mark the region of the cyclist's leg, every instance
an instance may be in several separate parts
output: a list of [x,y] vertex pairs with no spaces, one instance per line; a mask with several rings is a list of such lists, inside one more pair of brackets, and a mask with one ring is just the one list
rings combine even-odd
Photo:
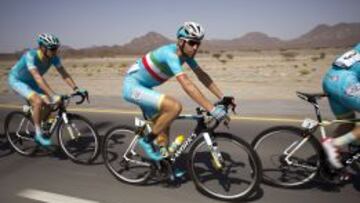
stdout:
[[164,98],[163,99],[159,101],[160,111],[159,115],[156,120],[153,127],[153,132],[155,135],[159,135],[161,133],[165,133],[167,129],[171,124],[177,117],[181,112],[182,110],[182,106],[180,102],[169,96],[164,96]]
[[[44,102],[42,103],[41,114],[41,121],[47,121],[48,118],[51,112],[51,110],[50,105]],[[29,84],[32,90],[33,89],[43,100],[43,97],[45,97],[45,93],[41,89],[36,83],[37,82],[33,82]]]
[[170,126],[168,126],[165,130],[159,133],[156,139],[156,144],[161,147],[168,147],[169,143],[169,138]]
[[[358,77],[356,77],[352,78],[353,81],[349,84],[345,90],[344,96],[343,97],[341,101],[343,105],[350,109],[354,111],[360,112],[360,83],[357,78]],[[350,132],[342,136],[343,140],[342,144],[345,145],[355,141],[355,140],[360,141],[360,126],[354,126],[355,128]],[[339,140],[341,140],[340,137]]]
[[[323,91],[329,95],[328,100],[329,104],[333,113],[337,119],[350,119],[355,118],[354,110],[350,108],[341,101],[346,97],[344,87],[346,84],[353,80],[353,75],[347,71],[336,67],[332,67],[325,76],[323,83]],[[337,137],[352,130],[356,126],[350,122],[345,124],[339,124],[337,128],[335,129],[333,137]]]
[[[346,106],[341,102],[344,96],[344,92],[343,88],[347,81],[347,77],[352,74],[338,70],[333,67],[325,76],[325,78],[323,82],[323,86],[324,92],[330,96],[328,98],[331,109],[335,116],[342,118],[350,116],[353,114],[353,110],[352,110]],[[329,137],[322,141],[322,145],[326,154],[327,154],[327,158],[329,162],[333,167],[342,169],[343,165],[340,160],[339,147],[334,143],[334,139]],[[348,129],[352,127],[350,126],[340,125],[337,130],[336,134],[342,131],[346,128]]]
[[[332,111],[337,119],[342,120],[355,119],[356,117],[355,112],[352,110],[346,107],[340,103],[336,101],[332,101],[329,99],[330,106],[332,110]],[[355,123],[345,123],[341,124],[338,124],[338,125],[334,131],[334,133],[333,137],[338,137],[353,130],[355,127]]]
[[[139,106],[144,112],[147,117],[155,120],[155,122],[151,133],[147,135],[143,138],[139,140],[139,143],[151,159],[158,160],[162,158],[159,152],[156,152],[153,148],[152,144],[155,139],[159,134],[166,133],[166,129],[170,126],[171,122],[174,120],[181,110],[181,105],[173,99],[160,93],[155,91],[150,88],[145,87],[140,84],[134,79],[130,77],[126,77],[124,80],[123,92],[123,96],[126,101],[133,103]],[[175,105],[172,104],[175,103]],[[173,105],[173,107],[170,106]]]
[[[329,137],[328,139],[322,140],[322,144],[325,151],[327,155],[328,160],[331,164],[333,166],[336,168],[342,168],[343,166],[340,160],[339,148],[340,146],[336,144],[335,139]],[[333,112],[337,118],[345,118],[352,115],[353,113],[348,109],[335,100],[331,99],[331,95],[330,94],[329,100],[330,106]],[[351,126],[349,125],[339,125],[335,131],[336,136],[334,137],[339,137],[336,139],[340,139],[342,134],[337,134],[347,129],[351,128]]]
[[31,85],[29,85],[11,76],[9,76],[9,85],[16,93],[20,95],[24,98],[29,101],[32,107],[33,112],[32,113],[32,117],[34,124],[36,134],[35,139],[41,143],[39,144],[45,145],[49,145],[51,144],[50,140],[44,139],[43,137],[43,133],[40,126],[41,120],[41,110],[44,102],[41,98],[40,93],[37,92],[31,88]]
[[171,122],[179,115],[182,109],[181,103],[169,96],[167,96],[151,89],[143,86],[139,84],[136,80],[130,77],[126,77],[124,81],[123,94],[124,99],[130,102],[138,105],[150,119],[154,119],[154,125],[152,130],[154,135],[158,135],[161,133],[166,133],[166,129],[170,126]]

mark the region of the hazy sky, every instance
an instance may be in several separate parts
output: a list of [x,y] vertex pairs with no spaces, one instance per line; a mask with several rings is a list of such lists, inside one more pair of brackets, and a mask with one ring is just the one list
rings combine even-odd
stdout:
[[273,37],[284,39],[290,39],[295,38],[307,32],[319,24],[327,24],[332,25],[342,22],[360,22],[360,0],[179,0],[92,0],[0,0],[0,52],[11,52],[28,47],[34,47],[36,35],[42,32],[48,32],[56,34],[64,44],[77,48],[87,47],[95,45],[106,45],[123,44],[138,36],[143,35],[150,31],[158,32],[170,38],[174,38],[177,28],[185,21],[191,20],[199,22],[206,28],[206,39],[229,39],[242,36],[248,32],[257,31],[263,32]]

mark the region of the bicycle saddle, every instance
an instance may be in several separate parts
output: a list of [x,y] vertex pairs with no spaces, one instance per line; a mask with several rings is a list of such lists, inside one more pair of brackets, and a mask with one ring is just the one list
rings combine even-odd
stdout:
[[317,99],[322,99],[320,98],[325,97],[329,96],[325,93],[306,93],[297,91],[296,93],[298,97],[306,101],[311,102],[316,102]]

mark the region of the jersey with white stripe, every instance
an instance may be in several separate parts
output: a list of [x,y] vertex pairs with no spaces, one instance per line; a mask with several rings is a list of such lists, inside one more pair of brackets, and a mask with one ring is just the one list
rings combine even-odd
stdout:
[[150,87],[158,86],[172,77],[179,75],[184,73],[184,69],[182,65],[186,62],[192,70],[198,68],[198,64],[193,58],[187,57],[179,57],[176,53],[177,47],[175,43],[163,46],[148,53],[141,58],[137,60],[138,66],[133,66],[128,70],[128,74],[129,74],[138,80],[141,84],[145,86]]

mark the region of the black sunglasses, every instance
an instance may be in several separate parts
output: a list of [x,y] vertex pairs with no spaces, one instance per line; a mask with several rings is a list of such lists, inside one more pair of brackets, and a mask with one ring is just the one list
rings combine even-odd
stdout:
[[185,41],[191,46],[193,46],[198,45],[198,46],[202,43],[200,41],[190,40]]
[[49,49],[49,50],[53,52],[58,50],[59,47],[52,47],[47,49]]

